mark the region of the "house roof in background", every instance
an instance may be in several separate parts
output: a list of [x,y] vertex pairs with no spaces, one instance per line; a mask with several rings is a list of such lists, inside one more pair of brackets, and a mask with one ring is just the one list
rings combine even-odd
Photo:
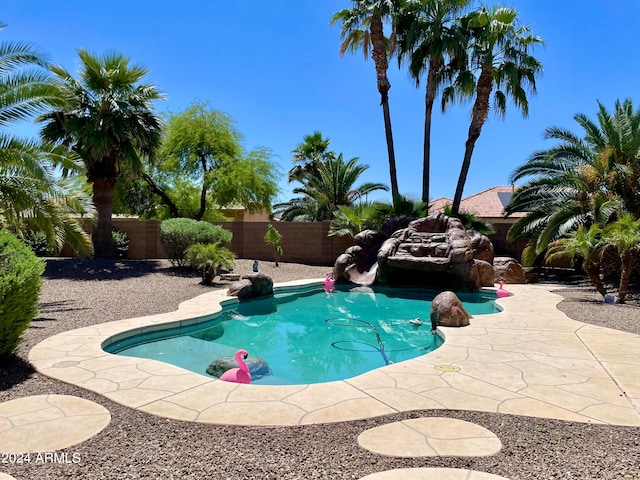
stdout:
[[[461,200],[460,211],[474,214],[481,218],[504,218],[505,208],[508,204],[514,191],[515,186],[495,186],[464,198]],[[446,205],[451,205],[454,201],[445,197],[441,197],[430,202],[430,211],[443,211]],[[525,216],[527,212],[515,212],[507,218],[520,218]]]

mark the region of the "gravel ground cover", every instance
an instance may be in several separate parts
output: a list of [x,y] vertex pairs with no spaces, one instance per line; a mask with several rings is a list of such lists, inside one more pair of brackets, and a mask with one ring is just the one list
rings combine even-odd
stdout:
[[[53,380],[32,371],[27,361],[28,351],[41,340],[59,332],[103,322],[175,310],[180,302],[206,292],[212,287],[202,287],[198,273],[175,270],[167,261],[86,261],[71,259],[48,259],[40,305],[40,316],[32,322],[14,360],[0,366],[0,402],[31,395],[50,394],[76,395],[103,405],[113,414],[111,424],[91,439],[65,450],[69,458],[80,459],[78,463],[48,463],[33,465],[0,464],[0,471],[19,479],[285,479],[356,479],[375,472],[404,467],[445,467],[471,469],[503,476],[512,480],[535,479],[595,480],[616,479],[640,479],[640,428],[604,426],[471,411],[425,410],[342,423],[280,428],[204,425],[165,419],[126,408],[85,390]],[[391,458],[371,453],[357,446],[357,436],[363,431],[386,423],[424,416],[444,416],[473,422],[490,430],[500,438],[504,446],[499,454],[480,458]],[[640,334],[640,310],[637,284],[630,305],[603,305],[591,287],[575,282],[571,287],[557,292],[566,298],[558,307],[573,319]],[[282,263],[276,268],[272,263],[262,261],[259,268],[277,282],[295,279],[323,278],[330,267]],[[238,260],[235,272],[251,272],[252,260]],[[212,288],[227,288],[229,283],[221,283]]]

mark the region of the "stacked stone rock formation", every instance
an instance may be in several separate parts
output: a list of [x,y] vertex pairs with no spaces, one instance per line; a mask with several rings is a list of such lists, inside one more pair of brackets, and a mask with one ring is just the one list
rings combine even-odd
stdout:
[[[493,286],[496,281],[492,264],[494,260],[493,246],[488,238],[473,230],[466,231],[459,219],[437,212],[426,217],[414,220],[404,226],[390,233],[386,230],[365,230],[354,237],[355,244],[338,257],[334,266],[334,278],[339,282],[354,283],[364,285],[379,284],[395,286],[416,285],[429,287],[441,290],[446,289],[457,291],[475,291],[484,286]],[[516,275],[510,275],[508,280],[499,278],[507,283],[521,283]]]

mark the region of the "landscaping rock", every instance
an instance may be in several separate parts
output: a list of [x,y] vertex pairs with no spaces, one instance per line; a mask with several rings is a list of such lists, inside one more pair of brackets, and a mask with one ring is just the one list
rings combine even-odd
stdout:
[[510,257],[495,257],[493,262],[494,274],[494,280],[496,284],[502,281],[506,284],[522,284],[526,283],[526,276],[522,265],[514,259]]
[[[389,223],[383,231],[365,230],[354,237],[357,249],[352,247],[339,257],[334,266],[334,277],[337,281],[349,282],[367,285],[374,283],[393,286],[419,285],[435,288],[448,288],[465,291],[476,291],[480,286],[478,270],[473,269],[473,250],[471,246],[471,240],[459,219],[438,212],[409,222],[396,220],[392,225],[403,226],[388,235]],[[485,244],[479,239],[477,244],[485,248]]]
[[227,296],[237,296],[241,300],[245,300],[273,295],[273,280],[268,276],[260,272],[243,275],[242,279],[236,282],[232,283],[227,292]]
[[[259,357],[250,355],[244,360],[251,374],[252,380],[257,380],[267,375],[271,375],[272,371],[266,361]],[[206,368],[206,373],[210,375],[218,378],[226,371],[233,368],[239,368],[234,356],[225,356],[215,360]]]
[[455,293],[451,291],[444,291],[436,296],[431,304],[430,317],[433,330],[438,326],[453,327],[458,327],[470,325],[470,316]]
[[477,260],[482,260],[492,265],[495,256],[494,253],[494,248],[492,242],[487,236],[482,234],[475,230],[467,230],[467,233],[471,241],[471,247],[473,251],[473,257]]
[[475,259],[475,265],[477,266],[479,277],[481,287],[494,287],[494,279],[495,275],[493,266],[485,260]]

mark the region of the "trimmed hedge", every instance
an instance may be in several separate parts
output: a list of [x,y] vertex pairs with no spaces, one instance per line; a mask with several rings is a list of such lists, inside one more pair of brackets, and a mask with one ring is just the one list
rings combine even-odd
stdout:
[[160,229],[159,236],[167,256],[173,265],[181,267],[185,265],[186,257],[185,251],[190,246],[198,243],[205,244],[218,244],[223,247],[229,244],[232,238],[232,233],[217,225],[204,221],[197,221],[193,219],[185,218],[173,218],[163,221],[160,225]]
[[27,329],[31,321],[38,313],[38,299],[42,283],[42,275],[46,264],[34,254],[31,249],[18,240],[15,236],[5,230],[0,230],[0,358],[7,357],[13,354],[19,345],[22,333]]

